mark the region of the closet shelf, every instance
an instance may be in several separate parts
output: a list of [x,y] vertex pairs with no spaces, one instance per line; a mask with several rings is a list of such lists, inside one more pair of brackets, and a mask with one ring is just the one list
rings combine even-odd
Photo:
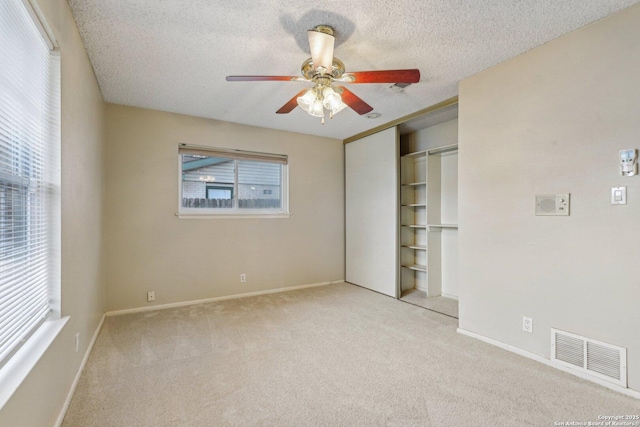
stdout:
[[403,227],[418,228],[426,229],[427,225],[409,224],[402,224]]
[[427,224],[429,231],[440,231],[445,228],[450,229],[458,229],[458,225],[456,224]]
[[410,264],[408,265],[402,265],[402,267],[411,269],[412,270],[427,272],[427,267],[424,265],[414,264]]
[[422,250],[427,250],[426,246],[422,245],[402,245],[402,247],[409,248],[409,249]]
[[411,183],[403,184],[401,185],[405,187],[412,186],[419,186],[426,185],[426,182],[413,182]]
[[424,151],[420,151],[411,153],[401,156],[403,158],[411,158],[422,157],[427,155],[427,151],[425,149]]
[[435,148],[428,150],[427,151],[428,155],[440,154],[443,153],[455,151],[458,151],[458,144],[450,144],[452,145],[448,145]]
[[426,204],[422,203],[423,204],[417,204],[413,203],[415,204],[404,204],[400,206],[405,207],[426,207]]

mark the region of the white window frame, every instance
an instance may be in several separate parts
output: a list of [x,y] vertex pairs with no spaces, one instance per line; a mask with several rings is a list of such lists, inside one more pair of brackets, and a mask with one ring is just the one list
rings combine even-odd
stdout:
[[[56,96],[50,100],[51,114],[48,119],[52,126],[47,140],[48,148],[48,167],[44,169],[46,176],[43,186],[48,195],[45,204],[48,217],[46,222],[49,229],[46,255],[49,266],[47,285],[49,304],[49,314],[42,322],[35,325],[28,334],[24,335],[21,341],[7,356],[0,367],[0,408],[4,406],[35,366],[62,330],[70,317],[61,317],[60,254],[61,243],[60,170],[61,133],[60,126],[60,92],[61,88],[59,47],[37,4],[29,0],[16,0],[12,6],[21,5],[33,24],[35,30],[45,44],[51,58],[51,67],[49,77],[50,90]],[[22,27],[26,31],[31,31],[26,27]]]
[[[208,219],[231,218],[290,218],[289,205],[289,189],[288,156],[284,155],[264,153],[230,149],[180,144],[178,148],[178,211],[176,216],[181,219]],[[235,160],[233,191],[234,199],[234,208],[187,208],[182,206],[183,194],[182,153],[186,154],[193,153],[210,156],[216,156]],[[238,160],[246,160],[263,161],[269,163],[279,163],[281,167],[281,200],[281,207],[276,209],[255,209],[239,208],[236,203],[239,197],[238,184]]]

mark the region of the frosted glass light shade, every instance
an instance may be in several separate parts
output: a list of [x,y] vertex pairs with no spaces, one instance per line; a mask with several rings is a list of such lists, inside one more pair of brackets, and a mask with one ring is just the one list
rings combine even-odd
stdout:
[[300,107],[308,113],[310,109],[314,102],[316,101],[317,97],[315,90],[312,88],[307,91],[303,96],[297,98],[297,102]]
[[324,108],[322,102],[318,99],[316,99],[307,112],[311,115],[317,117],[324,117]]
[[347,103],[346,105],[341,99],[340,102],[336,107],[331,109],[331,112],[332,116],[338,113],[347,107]]
[[323,103],[324,108],[334,111],[333,110],[337,109],[342,102],[340,95],[334,91],[331,87],[324,88],[323,94],[324,98]]

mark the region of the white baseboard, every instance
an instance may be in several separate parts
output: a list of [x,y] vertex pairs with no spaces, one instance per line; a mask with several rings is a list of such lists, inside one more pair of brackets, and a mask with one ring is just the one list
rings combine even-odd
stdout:
[[106,316],[104,313],[96,329],[88,346],[82,361],[80,365],[70,389],[54,426],[59,427],[61,426],[77,386],[94,345],[105,321]]
[[458,328],[456,332],[482,341],[501,348],[519,355],[536,361],[551,367],[603,386],[615,391],[640,400],[640,392],[632,389],[622,387],[609,382],[572,369],[563,365],[553,363],[552,361],[544,357],[521,349],[494,339],[483,336],[473,332]]
[[119,315],[144,312],[172,308],[187,306],[205,303],[255,296],[284,292],[301,289],[315,287],[324,286],[332,284],[343,283],[343,279],[336,281],[331,281],[288,287],[279,288],[253,292],[216,297],[165,304],[156,305],[119,310],[111,311],[106,312],[106,316],[115,316]]

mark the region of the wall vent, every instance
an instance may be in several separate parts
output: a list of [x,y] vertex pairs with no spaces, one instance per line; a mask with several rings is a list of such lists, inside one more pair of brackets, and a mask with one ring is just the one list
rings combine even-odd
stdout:
[[614,383],[623,387],[627,387],[626,361],[626,350],[627,349],[551,328],[551,357],[552,361],[583,372],[595,377]]

